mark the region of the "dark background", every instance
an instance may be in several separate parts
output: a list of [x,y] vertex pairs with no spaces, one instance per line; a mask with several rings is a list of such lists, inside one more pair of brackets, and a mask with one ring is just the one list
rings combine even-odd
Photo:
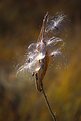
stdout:
[[16,78],[17,65],[19,66],[24,60],[27,47],[31,42],[36,42],[39,34],[42,23],[43,18],[46,12],[48,11],[50,15],[55,15],[56,12],[64,12],[67,16],[69,22],[68,27],[66,27],[64,32],[62,32],[62,38],[64,39],[65,45],[62,57],[60,57],[56,58],[52,65],[50,64],[47,72],[44,79],[44,86],[48,96],[51,105],[54,112],[56,112],[56,116],[58,121],[81,121],[81,0],[26,0],[1,0],[0,3],[0,121],[46,121],[52,121],[52,119],[48,111],[44,101],[42,95],[36,91],[34,81],[31,81],[31,78],[26,74],[23,75],[23,77]]

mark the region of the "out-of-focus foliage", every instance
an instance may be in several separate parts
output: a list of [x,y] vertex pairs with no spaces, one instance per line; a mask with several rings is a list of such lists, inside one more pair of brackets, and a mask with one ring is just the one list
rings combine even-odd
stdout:
[[44,86],[48,95],[53,111],[56,112],[56,116],[58,121],[81,121],[81,1],[79,0],[44,0],[39,1],[37,0],[3,0],[1,1],[0,2],[0,121],[46,121],[52,121],[51,117],[48,111],[44,101],[41,94],[37,92],[36,93],[34,82],[32,83],[30,77],[26,76],[26,74],[24,78],[16,78],[16,67],[18,63],[22,62],[24,57],[24,53],[26,52],[27,47],[32,41],[36,42],[41,26],[43,17],[48,10],[53,16],[56,12],[58,12],[63,11],[67,16],[68,14],[69,27],[65,29],[65,30],[62,34],[63,38],[65,42],[65,47],[63,51],[63,56],[61,57],[56,58],[52,64],[49,68],[45,77],[43,81],[44,82]]

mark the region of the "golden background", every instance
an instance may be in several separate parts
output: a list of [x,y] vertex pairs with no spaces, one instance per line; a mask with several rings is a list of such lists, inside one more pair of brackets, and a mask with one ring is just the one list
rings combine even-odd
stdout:
[[67,25],[70,27],[66,27],[64,32],[62,32],[62,37],[65,43],[65,47],[64,48],[62,57],[58,57],[53,60],[55,61],[50,64],[44,79],[43,81],[46,92],[47,93],[50,104],[53,110],[56,114],[57,121],[81,121],[81,1],[79,0],[25,0],[1,0],[0,3],[0,121],[52,121],[52,119],[48,111],[42,95],[41,93],[38,93],[35,87],[34,81],[26,74],[22,75],[24,77],[16,78],[17,65],[21,63],[24,59],[24,58],[26,51],[28,45],[33,42],[36,42],[41,28],[43,18],[47,11],[52,15],[55,15],[56,12],[64,12],[68,17],[69,24]]

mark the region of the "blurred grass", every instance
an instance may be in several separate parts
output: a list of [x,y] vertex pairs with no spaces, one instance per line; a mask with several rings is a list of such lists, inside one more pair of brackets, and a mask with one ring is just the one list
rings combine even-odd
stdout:
[[[62,33],[63,38],[65,42],[65,47],[63,51],[63,58],[61,57],[57,59],[56,58],[53,64],[52,62],[52,69],[50,66],[49,68],[46,75],[44,79],[44,86],[46,90],[50,103],[54,112],[56,112],[57,120],[60,121],[81,121],[81,46],[81,6],[80,8],[81,3],[80,0],[68,0],[70,1],[62,0],[52,0],[48,1],[44,0],[39,1],[37,0],[31,0],[29,1],[23,0],[17,1],[19,0],[2,0],[4,1],[0,1],[0,121],[43,121],[48,120],[52,121],[51,117],[48,111],[42,96],[40,93],[36,92],[34,82],[30,81],[30,83],[28,82],[29,78],[24,78],[18,79],[15,77],[16,67],[17,64],[22,62],[28,45],[32,42],[37,40],[41,26],[43,17],[48,10],[50,12],[49,13],[54,15],[57,12],[63,11],[64,13],[68,15],[68,19],[70,19],[70,23],[69,28],[66,28],[67,32]],[[60,64],[60,68],[56,68],[59,66]]]

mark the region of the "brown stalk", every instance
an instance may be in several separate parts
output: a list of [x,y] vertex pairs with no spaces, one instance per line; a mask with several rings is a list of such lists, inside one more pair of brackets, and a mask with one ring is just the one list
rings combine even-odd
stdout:
[[52,110],[51,106],[50,105],[46,94],[44,90],[43,84],[41,85],[42,87],[42,91],[41,91],[44,97],[49,111],[52,117],[53,121],[56,121],[56,117]]

